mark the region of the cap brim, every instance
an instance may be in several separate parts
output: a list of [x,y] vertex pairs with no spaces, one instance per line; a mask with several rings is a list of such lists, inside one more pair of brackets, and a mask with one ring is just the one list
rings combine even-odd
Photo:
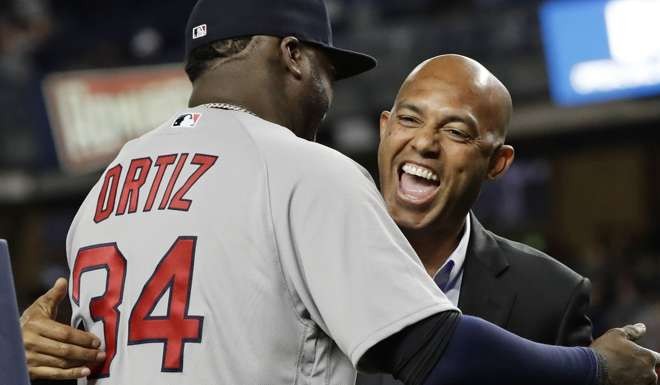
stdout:
[[318,45],[326,54],[335,68],[335,80],[340,80],[360,74],[375,68],[377,64],[377,60],[371,56],[353,51],[322,45]]

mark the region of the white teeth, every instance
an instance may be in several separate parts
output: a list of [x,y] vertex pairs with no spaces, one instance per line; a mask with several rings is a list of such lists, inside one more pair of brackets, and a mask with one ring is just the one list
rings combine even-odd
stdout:
[[405,163],[402,169],[405,173],[413,175],[429,180],[434,181],[439,181],[439,176],[432,171],[426,168],[416,165],[409,163]]

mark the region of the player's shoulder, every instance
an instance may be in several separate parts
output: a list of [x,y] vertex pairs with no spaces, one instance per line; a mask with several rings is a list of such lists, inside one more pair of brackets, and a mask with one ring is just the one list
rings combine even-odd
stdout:
[[499,248],[507,257],[514,271],[527,275],[531,273],[544,276],[557,283],[576,284],[584,279],[582,276],[566,265],[549,255],[529,245],[502,237],[487,230],[489,234],[497,243]]
[[293,156],[288,159],[286,166],[287,168],[291,167],[298,172],[301,178],[306,178],[323,185],[328,185],[334,188],[340,188],[343,186],[351,188],[363,183],[373,184],[373,180],[367,170],[350,158],[338,151],[321,144],[298,138],[296,145],[291,148]]
[[243,115],[240,119],[264,159],[269,170],[313,178],[323,178],[327,180],[335,180],[343,178],[370,178],[366,170],[356,162],[338,151],[321,144],[298,137],[291,131],[284,127],[253,116]]
[[319,143],[308,141],[303,139],[297,138],[297,145],[294,147],[298,154],[300,161],[304,159],[304,163],[300,162],[301,169],[305,171],[311,171],[317,173],[321,170],[327,175],[346,176],[346,173],[357,173],[362,174],[366,171],[355,161],[338,151]]

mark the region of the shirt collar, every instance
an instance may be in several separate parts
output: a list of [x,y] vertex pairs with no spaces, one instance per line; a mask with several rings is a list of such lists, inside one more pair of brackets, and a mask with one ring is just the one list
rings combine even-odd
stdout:
[[461,239],[459,243],[447,260],[437,272],[434,277],[434,280],[441,289],[450,289],[455,284],[457,277],[461,274],[465,260],[471,231],[471,221],[469,213],[466,217],[465,225]]

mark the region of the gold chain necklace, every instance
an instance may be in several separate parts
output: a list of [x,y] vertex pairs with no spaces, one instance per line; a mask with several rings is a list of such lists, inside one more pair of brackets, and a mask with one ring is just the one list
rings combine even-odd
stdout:
[[202,106],[205,106],[203,107],[220,109],[234,111],[244,112],[254,116],[258,116],[256,114],[249,110],[243,107],[236,105],[228,103],[209,103]]

